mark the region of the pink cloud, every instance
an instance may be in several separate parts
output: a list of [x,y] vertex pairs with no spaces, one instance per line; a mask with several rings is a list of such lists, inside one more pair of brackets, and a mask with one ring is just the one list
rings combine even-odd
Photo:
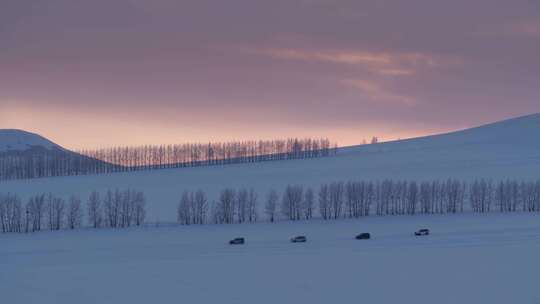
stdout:
[[310,50],[290,48],[259,48],[255,49],[248,49],[252,52],[259,54],[287,60],[295,60],[325,62],[359,67],[376,74],[387,76],[407,76],[416,74],[418,70],[425,69],[436,68],[442,66],[451,65],[459,63],[460,59],[440,56],[431,54],[399,52],[373,52],[361,50]]
[[508,26],[508,30],[513,33],[516,34],[520,35],[536,37],[540,37],[540,20],[536,21],[524,21],[515,23]]
[[409,106],[415,105],[418,102],[415,98],[408,96],[397,94],[388,89],[381,84],[376,82],[360,79],[346,79],[341,82],[345,85],[352,87],[359,90],[362,94],[368,98],[373,101],[378,101],[392,103],[396,103],[403,104]]

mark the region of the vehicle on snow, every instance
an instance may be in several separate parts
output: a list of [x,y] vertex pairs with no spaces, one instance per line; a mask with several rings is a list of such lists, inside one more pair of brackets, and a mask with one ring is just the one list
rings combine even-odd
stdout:
[[240,237],[239,238],[235,238],[229,241],[229,244],[232,245],[240,245],[245,243],[245,239]]
[[414,233],[416,237],[417,236],[425,236],[430,234],[430,233],[429,229],[421,229],[419,230]]
[[292,238],[289,240],[293,243],[307,242],[307,240],[306,236],[297,236]]
[[358,240],[370,239],[370,233],[362,233],[358,235],[355,238]]

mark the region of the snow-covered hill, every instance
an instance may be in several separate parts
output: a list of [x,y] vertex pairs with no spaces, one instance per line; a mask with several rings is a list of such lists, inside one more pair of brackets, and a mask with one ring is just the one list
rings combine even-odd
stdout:
[[39,135],[32,133],[20,130],[12,129],[0,129],[0,153],[5,152],[16,152],[25,151],[33,149],[48,149],[48,150],[56,148],[60,149],[60,147],[54,143]]
[[8,182],[0,184],[0,192],[17,192],[24,198],[31,194],[51,191],[59,195],[81,194],[84,198],[93,190],[104,191],[111,188],[136,188],[144,191],[148,199],[149,220],[174,220],[176,205],[183,190],[204,189],[211,199],[217,199],[220,190],[226,187],[254,187],[262,198],[269,189],[281,190],[288,184],[295,184],[317,186],[321,183],[339,180],[377,180],[387,178],[424,180],[454,178],[469,180],[482,177],[496,179],[540,179],[540,113],[452,133],[371,145],[341,148],[336,157],[241,164],[222,166],[174,169],[139,172],[120,173],[95,176],[78,176]]

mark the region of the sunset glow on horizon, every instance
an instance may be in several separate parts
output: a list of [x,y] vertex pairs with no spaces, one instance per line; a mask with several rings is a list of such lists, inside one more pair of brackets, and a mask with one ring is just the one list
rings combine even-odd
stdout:
[[[79,113],[50,113],[46,111],[27,111],[13,111],[14,116],[2,118],[2,123],[6,128],[23,130],[41,135],[66,148],[75,150],[103,148],[118,146],[160,145],[165,144],[195,143],[252,140],[284,139],[289,137],[304,138],[328,138],[340,146],[358,145],[370,141],[375,135],[381,141],[395,140],[434,134],[452,130],[425,129],[403,132],[399,130],[399,126],[392,126],[388,124],[368,126],[364,125],[361,130],[350,127],[333,128],[326,125],[320,128],[313,127],[308,130],[292,126],[268,126],[253,130],[245,130],[242,124],[232,124],[221,127],[216,126],[195,128],[189,126],[179,126],[163,124],[143,125],[126,121],[120,123],[110,119],[99,118],[99,124],[94,125],[95,118]],[[59,117],[62,121],[62,125],[57,124]]]

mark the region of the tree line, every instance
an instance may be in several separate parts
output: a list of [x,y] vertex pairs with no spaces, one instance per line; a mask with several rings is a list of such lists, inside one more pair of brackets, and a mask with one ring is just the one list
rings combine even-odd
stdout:
[[334,182],[321,184],[317,189],[300,185],[286,185],[281,194],[273,188],[261,200],[253,188],[226,188],[221,191],[218,199],[209,203],[206,193],[202,189],[195,192],[184,192],[177,208],[178,223],[183,225],[212,223],[223,224],[254,222],[261,219],[260,213],[264,214],[264,219],[270,222],[278,220],[309,220],[317,216],[324,220],[348,218],[358,218],[373,215],[381,216],[392,215],[436,214],[459,213],[470,211],[477,213],[484,213],[493,211],[506,212],[522,211],[527,212],[540,212],[540,180],[535,182],[510,180],[495,182],[491,180],[481,179],[469,183],[453,179],[443,181],[396,181],[392,180]]
[[102,194],[94,191],[90,195],[86,203],[86,211],[79,196],[71,195],[67,201],[60,197],[50,194],[41,194],[33,196],[24,204],[18,196],[13,194],[0,194],[0,225],[2,233],[13,232],[35,232],[47,229],[52,231],[64,229],[77,229],[83,227],[85,215],[87,223],[92,228],[123,228],[143,225],[146,215],[146,200],[143,192],[129,189],[122,191],[117,189],[113,191],[109,190]]
[[175,145],[150,145],[130,147],[117,147],[102,149],[87,149],[74,152],[60,149],[47,150],[41,149],[34,153],[8,153],[0,154],[0,180],[21,179],[73,175],[96,174],[142,170],[233,164],[277,160],[323,157],[337,154],[337,145],[332,143],[327,139],[300,139],[292,138],[283,140],[237,141],[202,144],[198,143],[191,143]]
[[[261,196],[252,188],[226,188],[221,190],[218,197],[211,201],[204,190],[184,191],[179,198],[176,211],[178,224],[185,225],[251,223],[263,220],[274,222],[278,220],[310,220],[317,217],[326,220],[374,216],[429,214],[441,214],[469,212],[479,213],[498,212],[540,212],[540,181],[524,181],[508,180],[495,182],[491,180],[481,179],[465,182],[454,179],[439,181],[397,181],[388,179],[380,181],[339,181],[322,184],[316,188],[299,185],[288,185],[280,192],[273,189]],[[0,223],[2,232],[31,232],[43,230],[78,229],[83,226],[85,214],[88,226],[95,228],[120,228],[143,225],[146,217],[146,200],[143,192],[129,189],[121,191],[117,189],[100,193],[95,191],[90,194],[84,211],[81,200],[78,196],[71,196],[67,201],[51,194],[42,194],[31,197],[24,206],[15,194],[0,194]]]

